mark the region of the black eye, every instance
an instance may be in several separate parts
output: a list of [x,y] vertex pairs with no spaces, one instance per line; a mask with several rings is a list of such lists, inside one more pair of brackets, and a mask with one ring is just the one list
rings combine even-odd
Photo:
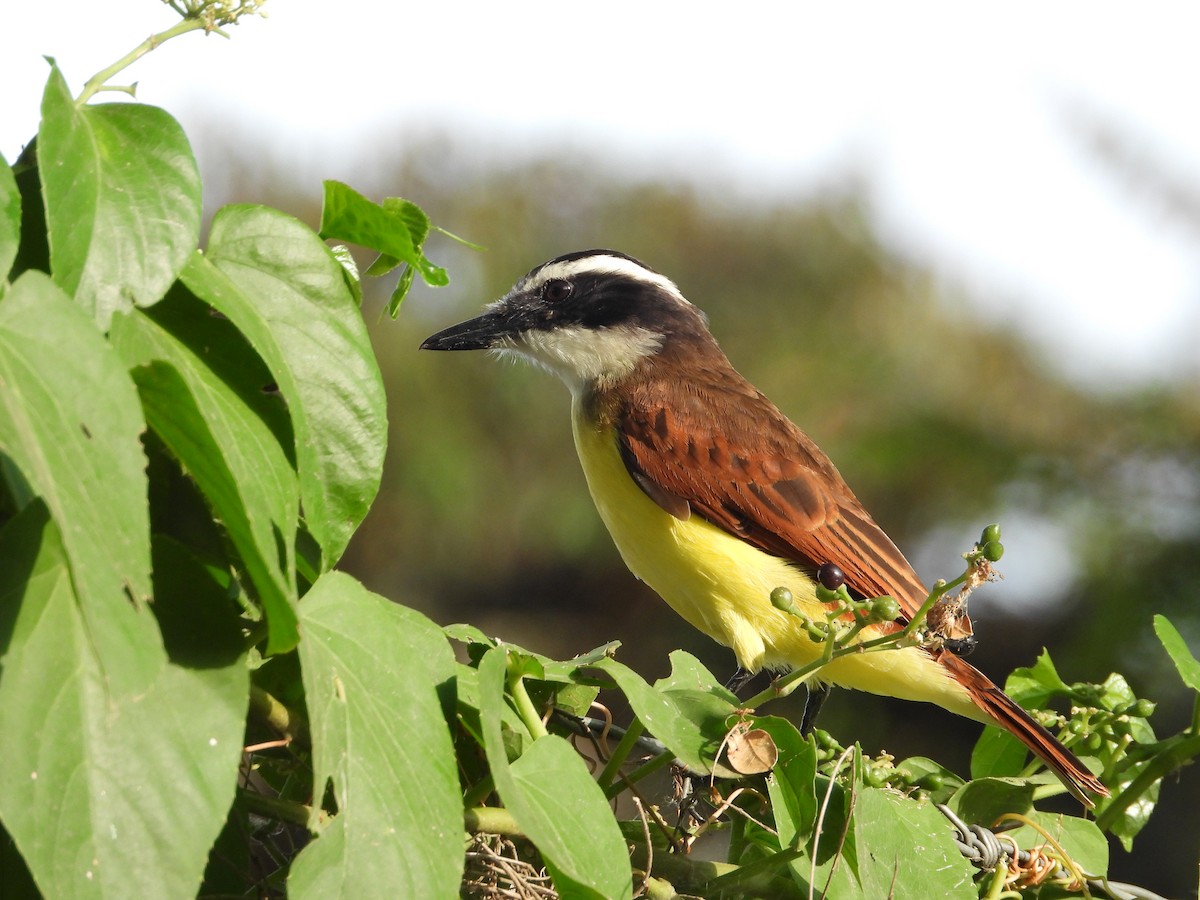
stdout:
[[542,297],[544,301],[551,303],[558,303],[563,301],[569,297],[573,290],[573,286],[570,282],[560,279],[552,279],[544,284],[542,291]]

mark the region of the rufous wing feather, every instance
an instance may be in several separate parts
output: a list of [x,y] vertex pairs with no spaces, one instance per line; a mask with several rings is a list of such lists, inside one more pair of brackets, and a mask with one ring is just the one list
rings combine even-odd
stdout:
[[1073,795],[1088,808],[1095,806],[1088,795],[1109,796],[1108,790],[1082,763],[1047,730],[983,674],[958,657],[947,653],[939,660],[959,683],[965,686],[976,704],[1002,727],[1023,743],[1031,752],[1057,773]]

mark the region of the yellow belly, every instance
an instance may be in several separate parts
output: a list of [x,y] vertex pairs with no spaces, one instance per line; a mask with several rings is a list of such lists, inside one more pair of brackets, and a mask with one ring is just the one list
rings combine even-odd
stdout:
[[[772,590],[783,585],[792,592],[797,607],[817,619],[822,615],[813,580],[796,566],[760,550],[695,515],[682,522],[659,507],[633,482],[618,452],[614,431],[587,421],[576,398],[572,418],[575,443],[594,502],[629,570],[656,591],[684,620],[734,652],[740,666],[750,671],[797,668],[818,659],[822,647],[810,640],[794,617],[775,608],[769,600]],[[985,722],[990,722],[937,662],[916,647],[900,650],[841,657],[820,670],[820,681],[879,694],[913,700],[933,702],[956,713]]]

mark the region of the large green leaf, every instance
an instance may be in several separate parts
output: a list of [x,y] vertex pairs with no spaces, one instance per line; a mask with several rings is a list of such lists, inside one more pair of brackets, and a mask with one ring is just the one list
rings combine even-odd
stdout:
[[894,791],[865,787],[856,796],[853,815],[853,869],[865,897],[923,900],[927,898],[976,898],[978,893],[973,881],[975,870],[956,848],[949,823],[930,803],[919,803]]
[[13,172],[4,157],[0,154],[0,282],[7,278],[16,258],[20,235],[21,221],[21,198]]
[[970,763],[970,772],[973,779],[992,777],[1011,777],[1019,775],[1024,768],[1028,757],[1028,749],[1009,732],[995,726],[987,726],[982,731],[972,751]]
[[110,692],[115,696],[139,694],[150,685],[166,660],[160,636],[146,602],[152,594],[145,457],[138,437],[145,428],[136,390],[122,363],[82,310],[43,274],[29,270],[14,283],[0,306],[0,448],[13,462],[33,494],[43,497],[60,529],[83,625]]
[[198,242],[201,217],[201,184],[195,159],[180,124],[162,109],[142,104],[118,103],[78,107],[56,65],[52,69],[42,100],[42,120],[37,139],[37,156],[43,187],[53,276],[56,282],[92,312],[99,327],[105,331],[115,310],[154,304],[165,294]]
[[28,505],[0,534],[0,786],[0,815],[45,897],[180,897],[196,895],[211,844],[220,830],[235,792],[249,682],[226,592],[180,550],[168,550],[160,562],[168,580],[156,584],[156,610],[166,617],[163,628],[183,665],[169,663],[142,694],[113,697],[73,583],[67,548],[40,500]]
[[951,797],[948,806],[967,823],[990,826],[1001,816],[1007,814],[1027,814],[1033,811],[1035,785],[1025,780],[994,777],[980,777],[966,784]]
[[770,734],[779,750],[779,761],[766,778],[776,828],[781,846],[785,849],[802,845],[810,836],[817,817],[818,806],[815,787],[817,757],[815,744],[801,736],[797,728],[788,720],[777,717],[763,717],[755,720],[755,727],[764,729]]
[[289,408],[295,433],[295,453],[306,526],[320,546],[326,570],[336,562],[378,491],[387,436],[386,407],[381,377],[362,318],[334,256],[309,228],[285,214],[261,207],[235,206],[222,208],[214,218],[207,253],[194,255],[181,276],[190,290],[232,320],[267,363]]
[[479,666],[480,721],[488,764],[499,796],[521,828],[539,850],[561,897],[594,899],[632,896],[632,877],[626,845],[601,789],[590,775],[581,757],[562,737],[543,734],[510,766],[501,728],[509,654],[503,646],[488,650]]
[[671,685],[686,683],[691,680],[693,669],[686,654],[672,654],[673,667],[683,666],[688,673],[685,678],[675,674],[652,687],[633,670],[611,658],[600,659],[590,665],[611,676],[625,695],[637,717],[650,733],[669,748],[692,772],[707,773],[712,772],[717,753],[728,730],[727,721],[736,711],[736,706],[720,693],[709,688],[669,689]]
[[1155,632],[1177,669],[1185,685],[1194,691],[1200,692],[1200,662],[1189,649],[1185,640],[1176,628],[1165,616],[1157,615],[1153,619]]
[[203,305],[179,289],[153,309],[115,316],[110,339],[133,373],[149,425],[199,485],[239,553],[266,612],[269,629],[267,653],[289,651],[299,640],[293,607],[297,597],[293,559],[299,504],[296,476],[276,436],[253,407],[263,405],[261,374],[256,385],[243,383],[262,365],[228,323],[211,316]]
[[346,574],[334,572],[321,577],[299,605],[303,637],[299,649],[312,736],[315,792],[320,797],[331,779],[338,813],[292,864],[288,885],[291,897],[456,897],[463,867],[463,813],[453,745],[437,691],[454,677],[454,655],[439,628],[425,617],[370,592]]

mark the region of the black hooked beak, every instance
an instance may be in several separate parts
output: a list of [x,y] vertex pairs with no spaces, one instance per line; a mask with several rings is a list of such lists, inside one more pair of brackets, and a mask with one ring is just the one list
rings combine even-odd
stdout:
[[512,330],[511,317],[498,312],[490,312],[449,327],[427,338],[419,347],[423,350],[466,350],[487,349],[493,347],[507,334]]

